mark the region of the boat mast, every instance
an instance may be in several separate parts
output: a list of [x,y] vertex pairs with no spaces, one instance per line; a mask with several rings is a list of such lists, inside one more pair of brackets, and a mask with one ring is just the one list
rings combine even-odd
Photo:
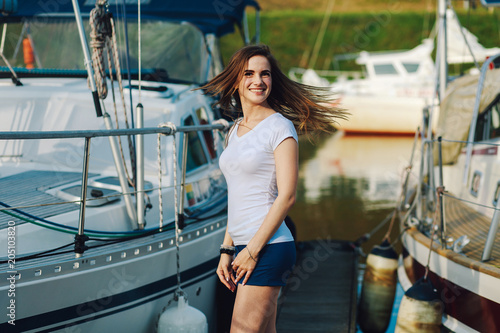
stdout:
[[[94,77],[91,58],[81,16],[80,8],[77,0],[72,0],[73,8],[74,10],[81,43],[83,51],[89,79],[96,109],[97,116],[99,117],[103,116],[103,118],[105,125],[108,130],[112,129],[110,117],[108,113],[102,114],[101,106]],[[142,230],[143,226],[137,224],[137,213],[130,194],[129,185],[125,175],[126,174],[122,163],[121,162],[118,146],[118,138],[109,136],[109,140],[115,164],[128,216],[131,222],[132,229],[138,228]]]
[[81,43],[84,54],[85,64],[88,74],[91,91],[93,96],[94,104],[96,111],[97,117],[102,117],[102,111],[97,90],[96,84],[94,78],[94,74],[91,61],[86,37],[82,22],[80,8],[77,0],[72,0],[77,25]]
[[438,46],[439,68],[439,101],[441,102],[444,97],[447,85],[448,77],[447,54],[447,41],[446,20],[446,16],[447,0],[438,0],[438,19],[439,25],[437,41]]

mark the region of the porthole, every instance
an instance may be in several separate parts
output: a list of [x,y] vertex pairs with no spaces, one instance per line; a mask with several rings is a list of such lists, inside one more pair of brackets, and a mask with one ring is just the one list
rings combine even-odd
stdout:
[[474,197],[478,197],[479,190],[481,185],[482,173],[478,171],[474,171],[474,173],[472,177],[470,188],[470,192]]

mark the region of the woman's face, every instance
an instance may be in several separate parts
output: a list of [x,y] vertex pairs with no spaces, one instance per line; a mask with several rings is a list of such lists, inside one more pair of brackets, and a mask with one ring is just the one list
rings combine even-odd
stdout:
[[266,57],[258,55],[250,58],[247,63],[244,70],[243,76],[238,85],[238,89],[239,95],[242,105],[261,105],[265,103],[267,105],[266,101],[271,91],[272,85],[271,66]]

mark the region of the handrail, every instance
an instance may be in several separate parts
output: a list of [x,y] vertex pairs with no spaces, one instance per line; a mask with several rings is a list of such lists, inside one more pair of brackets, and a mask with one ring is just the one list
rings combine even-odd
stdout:
[[473,112],[472,118],[469,130],[468,140],[464,172],[462,182],[464,184],[466,184],[468,178],[470,166],[470,161],[472,157],[472,144],[469,142],[473,142],[475,134],[476,124],[479,113],[480,101],[486,75],[487,70],[488,70],[491,63],[495,60],[500,57],[500,53],[490,57],[483,63],[477,89],[475,102]]
[[[439,136],[437,139],[429,140],[433,142],[438,141],[439,157],[438,165],[439,169],[439,178],[440,186],[434,190],[438,192],[440,200],[440,219],[441,217],[440,226],[442,248],[446,247],[445,241],[446,237],[446,223],[444,205],[443,201],[445,196],[443,180],[442,150],[441,148],[442,141],[449,141],[467,143],[471,147],[475,144],[484,144],[471,141],[446,140]],[[472,204],[494,209],[494,213],[490,225],[481,260],[484,262],[490,260],[493,247],[500,223],[500,200],[498,200],[495,206],[488,207],[478,203],[467,201]],[[500,144],[487,143],[491,145],[500,146]],[[459,198],[455,198],[459,200],[466,200]]]
[[[140,138],[143,134],[157,134],[172,135],[176,132],[191,132],[217,129],[222,130],[228,127],[223,124],[217,124],[213,125],[205,125],[183,126],[177,127],[174,132],[172,127],[137,128],[131,129],[101,130],[85,130],[63,131],[30,131],[8,132],[0,132],[0,140],[9,140],[52,139],[85,138],[81,196],[80,205],[80,210],[78,228],[78,232],[75,236],[75,247],[74,249],[76,258],[82,257],[84,252],[87,248],[84,242],[89,238],[84,233],[84,229],[88,172],[88,166],[90,154],[90,140],[94,137],[114,137],[122,135],[139,135]],[[138,217],[139,229],[143,229],[145,222]],[[140,209],[138,213],[142,216],[143,212],[141,211],[143,206],[138,202],[136,206]],[[122,187],[124,197],[130,199],[130,195],[125,195],[126,190]],[[131,218],[136,217],[135,212],[128,212]],[[127,210],[131,209],[131,203],[126,203]],[[143,198],[137,197],[138,201]]]
[[[61,139],[74,138],[119,136],[128,135],[151,134],[157,134],[172,135],[172,129],[167,127],[146,127],[144,128],[106,130],[84,130],[62,131],[6,131],[0,132],[0,140],[6,140],[23,139],[27,140],[34,139]],[[176,132],[191,132],[209,130],[222,130],[226,127],[220,123],[215,125],[200,125],[180,126],[176,128]]]

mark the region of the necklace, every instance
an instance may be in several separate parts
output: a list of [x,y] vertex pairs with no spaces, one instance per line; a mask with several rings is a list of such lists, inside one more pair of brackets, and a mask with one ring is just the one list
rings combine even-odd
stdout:
[[241,126],[245,127],[251,130],[252,130],[254,129],[250,127],[243,124],[242,125],[240,121],[239,126]]

